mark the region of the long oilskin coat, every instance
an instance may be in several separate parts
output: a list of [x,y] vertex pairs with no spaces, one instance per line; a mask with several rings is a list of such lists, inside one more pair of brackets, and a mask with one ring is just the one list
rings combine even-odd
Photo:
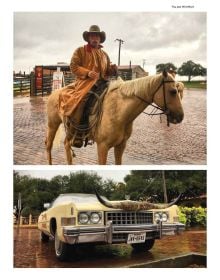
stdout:
[[92,79],[87,76],[90,71],[95,71],[100,73],[100,78],[106,79],[111,73],[110,60],[107,54],[103,51],[101,45],[98,49],[92,48],[88,43],[87,45],[77,48],[73,55],[71,60],[70,67],[72,73],[76,75],[76,81],[69,85],[64,88],[61,92],[59,98],[59,109],[60,113],[66,116],[70,116],[74,111],[80,102],[96,82],[97,80]]

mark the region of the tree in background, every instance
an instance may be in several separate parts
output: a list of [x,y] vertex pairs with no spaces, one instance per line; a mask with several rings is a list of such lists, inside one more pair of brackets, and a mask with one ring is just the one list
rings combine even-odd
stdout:
[[[30,214],[37,215],[43,210],[43,204],[47,202],[52,202],[60,193],[94,193],[94,187],[98,190],[100,194],[105,196],[111,200],[122,200],[126,199],[139,200],[147,200],[151,202],[164,202],[164,197],[162,171],[160,170],[132,170],[129,175],[125,176],[124,182],[118,183],[111,179],[104,180],[95,172],[80,171],[63,176],[59,175],[54,177],[50,180],[39,178],[34,178],[25,175],[21,176],[18,172],[14,172],[14,206],[17,206],[19,193],[21,194],[22,209],[21,214],[25,216]],[[177,197],[181,193],[183,193],[185,199],[194,198],[206,193],[206,171],[202,170],[166,170],[164,172],[166,183],[168,201],[170,201]]]
[[170,63],[163,63],[156,65],[156,73],[158,74],[164,71],[164,70],[169,71],[171,69],[175,71],[177,70],[177,68],[173,63],[169,62]]
[[[206,194],[206,171],[202,170],[166,170],[165,174],[168,199],[170,201],[177,197],[181,193],[183,193],[185,199],[200,196],[198,195]],[[153,202],[164,202],[163,186],[162,175],[162,171],[148,170],[133,170],[130,175],[127,175],[124,180],[125,180],[127,188],[126,191],[133,193],[133,199],[139,200],[140,198],[149,200]],[[141,187],[136,188],[136,194],[134,191],[138,181],[142,182]]]
[[78,171],[80,172],[70,173],[69,178],[68,188],[64,191],[66,192],[73,193],[94,193],[94,187],[98,189],[98,190],[101,188],[102,184],[102,178],[95,173],[96,172],[91,173],[84,171]]
[[39,178],[34,178],[25,175],[21,176],[18,172],[14,172],[14,206],[17,206],[19,193],[21,193],[22,201],[22,215],[28,216],[31,212],[33,215],[38,214],[43,210],[43,204],[47,202],[52,202],[59,194],[64,193],[94,193],[94,188],[96,188],[101,194],[105,196],[110,197],[116,188],[117,184],[112,179],[104,180],[94,172],[78,171],[80,172],[70,173],[68,177],[67,175],[63,176],[59,175],[54,177],[50,180],[43,179]]
[[181,76],[188,76],[188,82],[190,82],[192,78],[192,77],[201,76],[206,76],[207,74],[207,69],[202,66],[202,65],[194,63],[194,62],[190,60],[190,61],[185,62],[180,66],[182,67],[178,68],[177,74]]

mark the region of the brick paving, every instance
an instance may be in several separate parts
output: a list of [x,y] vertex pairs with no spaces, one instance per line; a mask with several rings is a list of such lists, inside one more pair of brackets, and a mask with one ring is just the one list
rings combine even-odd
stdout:
[[[72,253],[69,261],[61,262],[56,259],[54,249],[54,241],[51,240],[47,243],[41,243],[39,230],[35,229],[19,228],[14,228],[14,267],[17,268],[84,268],[104,268],[102,267],[114,268],[125,267],[135,265],[139,265],[148,262],[168,258],[174,258],[179,255],[192,253],[198,253],[206,255],[207,248],[206,239],[207,235],[205,230],[189,230],[185,231],[181,234],[173,236],[165,236],[160,240],[156,240],[154,247],[148,252],[142,252],[134,253],[130,245],[125,244],[115,245],[109,245],[93,247],[87,244],[83,247],[79,247],[78,250]],[[175,261],[173,265],[175,266]]]
[[[155,165],[172,164],[187,165],[189,164],[202,165],[206,164],[206,136],[207,131],[206,120],[206,90],[196,90],[186,89],[183,101],[185,116],[182,124],[166,126],[166,120],[163,116],[161,124],[159,117],[155,116],[151,117],[142,114],[138,116],[134,123],[132,136],[128,141],[126,149],[123,158],[123,164],[128,165],[148,165],[157,164]],[[14,164],[19,165],[46,165],[47,163],[44,141],[46,133],[46,107],[47,97],[20,97],[14,98]],[[78,165],[93,165],[97,164],[97,159],[96,144],[85,148],[75,149],[76,158],[74,158],[74,163]],[[58,165],[62,165],[66,164],[63,142],[61,145],[53,148],[52,154],[53,158],[53,164]],[[108,160],[108,164],[114,164],[113,148],[109,153]]]

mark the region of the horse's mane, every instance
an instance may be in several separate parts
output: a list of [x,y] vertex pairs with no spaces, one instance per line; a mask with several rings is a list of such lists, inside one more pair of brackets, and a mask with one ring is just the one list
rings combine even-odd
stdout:
[[125,83],[123,79],[119,76],[117,79],[118,80],[112,80],[110,83],[108,87],[108,92],[115,90],[115,89],[120,87],[121,84]]
[[125,81],[125,82],[120,84],[119,86],[120,88],[120,92],[125,96],[135,96],[137,95],[144,98],[145,97],[147,92],[149,93],[160,84],[161,80],[161,74],[157,75],[147,76],[146,77],[138,78],[133,80]]

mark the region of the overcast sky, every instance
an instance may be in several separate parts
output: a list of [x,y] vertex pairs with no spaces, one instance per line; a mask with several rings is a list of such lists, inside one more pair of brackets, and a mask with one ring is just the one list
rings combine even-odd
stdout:
[[[17,171],[21,174],[19,175],[30,175],[31,177],[42,178],[50,179],[55,176],[60,175],[64,176],[65,175],[69,175],[70,173],[79,172],[79,170],[75,171],[63,170],[24,170],[20,171]],[[91,173],[96,173],[100,176],[105,180],[107,179],[111,179],[115,181],[116,182],[123,182],[124,177],[128,174],[130,174],[130,171],[126,170],[94,170],[92,171],[86,170],[83,171]]]
[[91,12],[85,13],[78,12],[74,13],[40,12],[14,12],[14,69],[17,73],[18,70],[29,72],[36,65],[52,65],[58,62],[64,62],[69,63],[73,52],[77,47],[86,44],[82,37],[82,33],[94,24],[99,25],[101,30],[106,32],[106,40],[103,45],[109,55],[112,62],[117,64],[118,60],[118,43],[115,38],[124,40],[121,51],[121,65],[128,65],[130,60],[132,64],[137,64],[143,66],[143,60],[145,60],[145,70],[150,72],[150,74],[155,74],[155,66],[160,63],[172,62],[178,67],[184,62],[191,60],[206,67],[206,13],[202,12],[185,12],[181,13],[163,12],[145,12],[141,13],[125,12],[99,12],[95,13]]

